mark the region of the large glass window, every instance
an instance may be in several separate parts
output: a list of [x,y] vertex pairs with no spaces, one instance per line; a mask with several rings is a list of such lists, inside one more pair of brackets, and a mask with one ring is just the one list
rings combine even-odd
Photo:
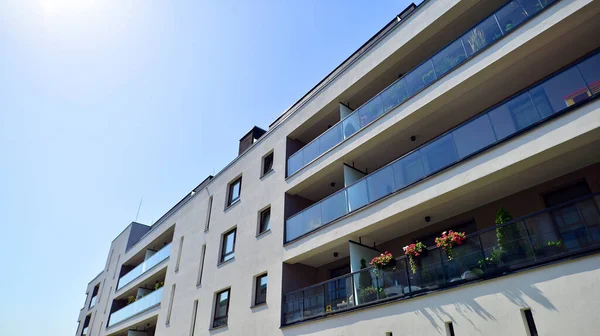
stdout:
[[462,40],[457,40],[445,48],[434,56],[433,57],[433,62],[435,67],[435,71],[437,76],[441,76],[456,66],[462,63],[467,57],[465,49]]
[[228,313],[230,297],[230,289],[227,289],[218,293],[217,293],[216,297],[215,310],[213,324],[213,328],[227,325],[228,321]]
[[499,141],[500,140],[540,120],[540,118],[534,106],[528,93],[527,92],[494,109],[488,113],[490,117],[496,135]]
[[485,114],[453,131],[453,135],[459,157],[462,158],[471,154],[495,142],[496,140],[488,115]]
[[242,178],[240,177],[229,185],[228,195],[228,199],[227,206],[231,205],[236,202],[240,199],[241,189]]
[[408,94],[411,96],[427,86],[431,83],[437,78],[434,70],[433,65],[431,60],[428,60],[413,70],[405,76]]
[[266,274],[256,277],[255,300],[255,305],[261,304],[266,302],[267,290],[267,282],[268,278]]
[[224,262],[234,258],[235,243],[236,235],[236,229],[233,229],[223,235],[222,247],[221,256],[221,262]]
[[424,167],[425,174],[430,174],[436,172],[445,167],[457,161],[458,158],[454,146],[452,139],[452,134],[448,134],[437,140],[427,145],[420,150],[420,154],[422,158]]
[[592,94],[596,94],[600,92],[600,53],[582,62],[577,66],[582,74]]
[[582,100],[586,99],[591,95],[577,68],[573,67],[557,75],[534,88],[530,92],[533,100],[538,111],[542,117],[546,117],[554,113],[562,110]]

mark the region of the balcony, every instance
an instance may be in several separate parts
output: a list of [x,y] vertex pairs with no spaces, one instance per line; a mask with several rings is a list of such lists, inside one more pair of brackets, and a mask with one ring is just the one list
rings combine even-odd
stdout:
[[282,325],[288,325],[384,302],[411,298],[464,284],[507,275],[517,271],[589,253],[597,252],[600,247],[600,193],[594,193],[497,225],[492,226],[469,235],[463,244],[454,246],[454,258],[450,260],[448,254],[438,247],[427,248],[421,256],[415,258],[415,272],[411,267],[408,259],[404,256],[397,258],[395,267],[376,271],[370,267],[301,289],[283,295]]
[[454,69],[481,52],[491,45],[553,4],[557,0],[515,0],[509,2],[494,13],[469,30],[457,39],[413,69],[362,105],[288,158],[287,165],[287,177],[291,176],[302,168],[374,121],[389,112],[434,83]]
[[171,242],[165,246],[143,262],[124,275],[119,279],[117,290],[121,289],[128,284],[168,258],[169,258],[171,249]]
[[340,218],[390,195],[406,189],[418,182],[451,167],[488,149],[540,125],[597,97],[600,89],[600,54],[596,54],[548,77],[544,80],[520,92],[453,129],[439,136],[366,176],[288,218],[285,224],[285,243],[296,240]]
[[88,328],[90,327],[87,327],[83,328],[81,335],[83,336],[87,336],[88,334]]
[[109,322],[108,327],[111,327],[121,322],[133,317],[161,304],[162,297],[163,287],[157,289],[135,301],[116,311],[111,314]]

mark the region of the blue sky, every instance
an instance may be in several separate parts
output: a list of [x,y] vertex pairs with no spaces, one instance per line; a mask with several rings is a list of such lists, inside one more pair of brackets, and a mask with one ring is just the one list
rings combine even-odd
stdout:
[[10,276],[0,276],[0,335],[17,336],[41,332],[45,335],[74,335],[87,283],[103,269],[111,240],[135,217],[140,198],[144,198],[138,221],[151,224],[208,175],[216,173],[236,156],[239,138],[256,125],[264,128],[409,4],[404,0],[352,1],[333,0],[237,1],[181,1],[0,0],[0,195],[3,241],[0,247],[4,269]]

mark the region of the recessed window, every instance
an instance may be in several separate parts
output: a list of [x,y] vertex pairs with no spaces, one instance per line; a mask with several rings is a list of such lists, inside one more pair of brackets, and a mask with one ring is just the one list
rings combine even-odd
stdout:
[[526,325],[528,329],[529,336],[538,336],[538,332],[534,321],[532,313],[530,309],[524,309],[523,312],[525,319]]
[[445,323],[446,327],[446,330],[447,336],[455,336],[453,325],[453,323],[451,322],[447,322]]
[[205,231],[208,231],[210,223],[211,212],[212,210],[213,196],[210,196],[208,200],[207,211],[206,219],[205,224]]
[[200,285],[202,281],[203,270],[206,252],[206,245],[205,243],[202,247],[202,252],[201,256],[200,261],[199,271],[197,279],[197,285]]
[[213,328],[227,325],[229,304],[230,296],[230,289],[227,289],[218,293],[217,293],[216,297],[215,310],[213,324]]
[[261,304],[266,302],[267,290],[267,282],[268,278],[266,273],[257,277],[256,278],[255,299],[255,305]]
[[270,172],[273,168],[273,159],[274,157],[273,152],[271,152],[263,158],[262,170],[262,174],[263,176]]
[[227,206],[229,206],[233,204],[239,200],[240,199],[241,189],[242,178],[241,177],[229,184],[228,191],[228,199]]
[[235,257],[234,256],[235,245],[236,233],[236,229],[233,229],[223,235],[222,247],[221,254],[221,260],[219,261],[224,262],[230,260]]
[[261,234],[269,230],[270,230],[270,215],[271,211],[270,207],[266,209],[262,211],[261,211],[260,215],[259,232],[257,233]]

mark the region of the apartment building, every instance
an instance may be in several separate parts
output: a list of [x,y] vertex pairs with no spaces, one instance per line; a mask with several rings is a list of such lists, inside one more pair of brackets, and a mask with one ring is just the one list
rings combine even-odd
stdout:
[[[214,176],[208,177],[151,226],[133,222],[111,243],[105,267],[87,286],[87,298],[79,314],[77,336],[330,335],[598,335],[600,320],[595,316],[600,307],[600,105],[600,0],[428,0],[408,7],[270,125],[266,131],[254,126],[240,141],[238,157]],[[449,230],[466,235],[463,242],[446,249],[436,247],[436,237]],[[385,266],[371,267],[369,261],[385,252],[393,254]],[[404,246],[421,242],[420,255],[405,256]]]

